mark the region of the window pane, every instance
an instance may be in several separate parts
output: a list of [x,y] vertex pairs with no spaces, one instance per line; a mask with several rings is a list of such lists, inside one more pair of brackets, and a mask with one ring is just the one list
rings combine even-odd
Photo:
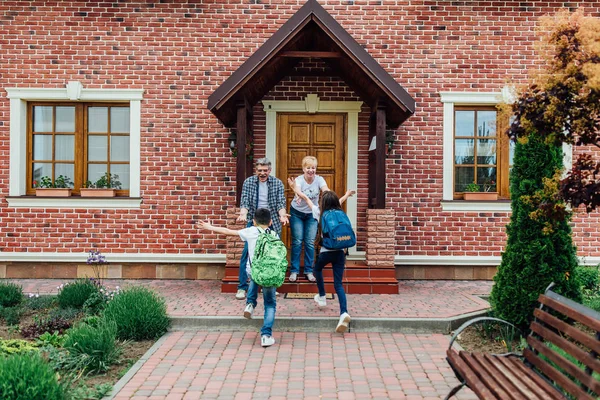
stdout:
[[129,133],[130,129],[130,124],[129,107],[111,107],[111,133]]
[[88,107],[88,132],[108,133],[108,107]]
[[474,125],[475,111],[455,111],[455,136],[474,136]]
[[125,136],[126,137],[120,136],[111,136],[111,158],[110,156],[111,161],[129,161],[129,137]]
[[[74,165],[72,164],[56,164],[55,167],[55,179],[60,175],[62,175],[69,178],[70,178],[72,182],[74,179]],[[71,187],[73,186],[72,184]]]
[[56,135],[55,160],[74,160],[75,135]]
[[45,176],[49,176],[49,178],[52,174],[52,164],[46,163],[34,163],[33,166],[33,180],[39,182],[41,177]]
[[464,192],[465,187],[470,184],[474,182],[474,167],[455,167],[455,185],[454,192]]
[[477,182],[480,186],[482,190],[486,191],[490,191],[492,192],[497,191],[496,183],[497,181],[497,168],[493,167],[487,168],[477,168]]
[[474,143],[473,139],[455,139],[455,164],[474,164]]
[[67,106],[56,106],[56,123],[55,132],[75,132],[75,107]]
[[90,135],[88,138],[88,161],[108,161],[108,143],[107,136]]
[[122,185],[121,189],[126,190],[130,189],[130,180],[129,165],[117,164],[119,165],[111,165],[111,173],[114,174],[118,175],[118,178]]
[[87,180],[91,181],[92,183],[96,181],[101,177],[107,172],[107,164],[89,164],[88,167],[88,176]]
[[52,132],[52,116],[53,106],[34,106],[33,109],[34,117],[33,115],[34,125],[34,132]]
[[496,137],[496,111],[477,111],[477,136]]
[[52,160],[52,135],[33,135],[33,160]]
[[477,164],[483,164],[496,165],[496,140],[492,139],[478,139],[477,154]]

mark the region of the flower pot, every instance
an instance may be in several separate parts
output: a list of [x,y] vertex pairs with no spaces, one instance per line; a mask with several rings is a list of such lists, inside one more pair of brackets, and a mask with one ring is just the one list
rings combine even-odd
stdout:
[[498,199],[498,192],[464,192],[464,197],[463,195],[464,200],[477,201],[494,201]]
[[101,188],[81,188],[80,193],[82,198],[83,197],[115,197],[115,189]]
[[43,197],[70,197],[71,195],[71,190],[73,189],[67,188],[36,188],[36,196]]

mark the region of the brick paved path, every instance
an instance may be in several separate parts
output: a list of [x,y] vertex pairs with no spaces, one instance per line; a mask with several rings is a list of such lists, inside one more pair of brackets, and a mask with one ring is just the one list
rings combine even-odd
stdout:
[[[484,310],[490,306],[476,294],[488,295],[493,282],[485,281],[400,281],[398,295],[347,295],[349,312],[354,317],[385,318],[445,318]],[[105,284],[112,288],[118,285],[122,287],[133,284],[147,286],[155,289],[166,298],[169,315],[176,316],[241,316],[244,302],[235,299],[234,294],[224,294],[220,292],[220,280],[105,280]],[[313,299],[284,299],[281,294],[277,300],[277,316],[315,317],[335,317],[339,315],[337,299],[327,301],[331,305],[322,309],[315,307]],[[56,293],[58,285],[67,281],[47,279],[11,279],[10,281],[21,284],[25,293]],[[255,315],[263,315],[262,300],[259,295],[258,306],[255,311]]]
[[[236,332],[169,332],[159,348],[127,384],[120,390],[115,399],[318,399],[442,399],[457,382],[443,357],[449,341],[447,336],[436,334],[407,335],[403,334],[357,333],[338,334],[332,333],[273,333],[277,344],[267,349],[260,348],[259,334]],[[464,389],[458,399],[476,399],[472,392]]]

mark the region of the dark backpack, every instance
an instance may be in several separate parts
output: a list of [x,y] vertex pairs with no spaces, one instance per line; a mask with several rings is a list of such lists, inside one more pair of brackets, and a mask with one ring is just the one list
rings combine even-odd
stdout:
[[263,287],[279,287],[283,284],[288,266],[287,255],[287,249],[276,233],[268,229],[264,231],[260,229],[253,257],[251,261],[251,275],[253,280],[259,285]]
[[324,211],[321,217],[322,242],[322,246],[328,249],[344,249],[352,247],[356,244],[356,237],[348,217],[342,210],[336,209]]

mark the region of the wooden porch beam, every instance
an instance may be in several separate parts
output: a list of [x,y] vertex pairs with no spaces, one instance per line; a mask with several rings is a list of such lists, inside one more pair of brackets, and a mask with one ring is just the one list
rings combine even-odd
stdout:
[[379,102],[375,111],[375,129],[376,143],[375,156],[376,162],[375,169],[376,181],[375,194],[376,200],[374,209],[385,209],[386,183],[386,138],[385,134],[386,126],[386,110],[384,105]]
[[243,183],[247,176],[248,171],[247,164],[247,156],[246,151],[247,137],[251,129],[250,125],[252,118],[252,109],[245,98],[243,101],[237,103],[236,136],[237,155],[236,166],[236,207],[240,206]]
[[284,51],[278,55],[282,57],[305,58],[341,58],[341,53],[337,52],[319,51]]

